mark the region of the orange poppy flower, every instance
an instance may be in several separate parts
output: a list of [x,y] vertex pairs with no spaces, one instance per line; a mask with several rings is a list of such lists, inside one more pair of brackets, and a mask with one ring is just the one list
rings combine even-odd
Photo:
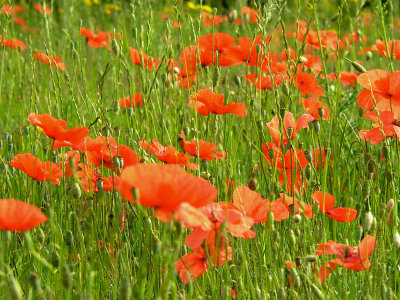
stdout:
[[253,219],[255,223],[265,223],[267,220],[269,210],[273,213],[275,221],[281,221],[287,219],[289,216],[288,210],[286,208],[282,203],[273,201],[272,203],[269,199],[263,200],[261,195],[256,192],[251,190],[246,186],[239,186],[234,190],[233,195],[233,204],[241,211],[247,216]]
[[300,104],[305,108],[306,112],[312,116],[313,118],[318,120],[321,119],[320,115],[319,114],[319,110],[322,109],[324,113],[322,118],[325,119],[326,120],[330,120],[330,113],[328,108],[320,101],[312,97],[310,97],[303,99],[299,99]]
[[258,34],[254,40],[247,37],[240,37],[238,40],[238,46],[234,46],[230,47],[227,51],[228,55],[235,57],[240,61],[250,66],[255,66],[265,59],[262,55],[262,53],[257,53],[257,47],[265,48],[265,47],[271,38],[268,34],[265,38]]
[[0,229],[7,231],[18,231],[20,232],[30,230],[47,221],[47,218],[41,211],[38,207],[22,201],[14,199],[0,199]]
[[202,66],[215,65],[217,64],[217,52],[219,57],[218,65],[223,67],[237,65],[243,62],[239,59],[239,51],[238,47],[234,45],[236,40],[232,36],[227,33],[222,32],[220,33],[213,33],[201,36],[198,41],[198,45],[199,49],[200,59]]
[[243,117],[247,116],[247,109],[245,104],[232,102],[228,104],[224,105],[224,95],[222,94],[215,93],[209,89],[202,89],[198,90],[197,94],[190,97],[189,106],[195,108],[197,112],[203,115],[208,115],[209,113],[224,114],[230,113],[238,116]]
[[101,31],[96,34],[94,32],[87,28],[83,27],[80,28],[80,33],[86,37],[87,39],[88,45],[93,48],[99,48],[106,47],[109,51],[110,49],[108,42],[112,40],[114,36],[110,33],[103,31]]
[[34,5],[35,10],[39,12],[40,13],[51,14],[51,11],[49,7],[47,6],[43,6],[39,4],[35,4],[37,5]]
[[139,145],[142,149],[147,150],[154,154],[159,160],[171,164],[178,164],[187,167],[192,170],[198,170],[198,165],[194,163],[188,162],[192,158],[184,154],[179,152],[174,146],[169,146],[165,147],[159,143],[157,139],[153,139],[151,144],[144,140],[139,141]]
[[377,51],[381,56],[386,57],[394,57],[395,60],[400,60],[400,40],[388,40],[387,42],[388,46],[388,50],[386,47],[385,41],[380,40],[376,40],[376,44],[371,47],[372,52],[373,51]]
[[7,4],[3,4],[2,7],[3,13],[6,14],[13,15],[18,13],[22,13],[24,11],[23,7],[18,5],[14,6],[10,6]]
[[297,198],[291,197],[282,193],[281,192],[280,197],[280,198],[276,200],[277,203],[281,203],[286,206],[287,209],[289,213],[296,214],[301,214],[310,219],[312,218],[313,214],[313,207],[310,205],[304,202],[299,201]]
[[25,20],[20,18],[14,17],[13,19],[16,24],[20,25],[23,30],[27,30],[30,28],[27,25]]
[[[64,161],[59,162],[58,165],[64,172],[64,178],[68,178],[72,176],[73,171],[72,167],[76,167],[75,168],[74,172],[78,166],[78,164],[80,161],[80,155],[79,151],[73,150],[71,150],[64,154],[59,154],[59,156]],[[74,165],[75,166],[71,166],[70,161],[71,158]]]
[[114,175],[109,177],[103,177],[99,169],[93,169],[90,167],[81,163],[77,166],[79,170],[76,172],[76,176],[81,180],[82,185],[87,192],[98,192],[99,188],[97,182],[102,180],[102,189],[105,191],[110,191],[118,188],[120,184],[120,178]]
[[272,90],[272,88],[277,86],[281,84],[282,83],[284,78],[281,74],[279,74],[264,76],[253,74],[245,74],[244,77],[247,80],[253,85],[255,85],[257,90]]
[[241,9],[241,13],[244,17],[244,15],[248,15],[249,16],[249,20],[254,23],[258,23],[259,19],[259,12],[256,10],[252,8],[247,6],[243,6]]
[[224,21],[223,17],[219,15],[214,15],[210,13],[203,11],[201,13],[201,18],[202,24],[204,27],[208,27],[213,25],[216,26],[220,24]]
[[44,53],[38,51],[32,55],[34,58],[46,64],[50,64],[50,65],[55,67],[63,71],[65,70],[65,65],[62,61],[62,58],[58,56],[48,56]]
[[297,87],[300,91],[300,93],[304,96],[311,94],[312,97],[316,98],[320,98],[324,93],[324,89],[318,85],[317,79],[312,75],[300,70],[299,69],[295,79],[296,88]]
[[84,151],[84,140],[87,136],[89,131],[89,127],[77,127],[67,130],[66,129],[67,125],[67,121],[56,119],[51,116],[47,114],[42,114],[30,113],[28,117],[28,121],[32,124],[41,128],[46,135],[54,140],[54,144],[53,149],[56,149],[67,146],[82,152]]
[[326,214],[331,218],[340,222],[353,222],[357,216],[357,210],[349,208],[342,207],[338,208],[334,208],[335,198],[328,193],[320,191],[316,191],[311,196],[314,201],[318,204],[321,211]]
[[119,106],[124,108],[133,107],[138,107],[139,105],[143,106],[143,98],[142,93],[137,93],[133,96],[129,96],[124,98],[119,99]]
[[[214,201],[217,195],[217,189],[203,178],[193,176],[180,167],[175,165],[151,164],[137,164],[123,170],[121,174],[120,192],[124,198],[131,202],[138,202],[142,205],[157,209],[156,214],[162,215],[162,220],[168,219],[169,214],[177,209],[181,203],[185,202],[196,208],[200,207]],[[132,193],[133,187],[138,191],[139,199],[135,199]]]
[[[352,72],[342,71],[339,75],[340,81],[342,84],[346,86],[346,85],[355,86],[356,84],[357,79],[359,75],[356,73]],[[337,77],[336,73],[329,73],[328,75],[327,73],[327,78],[330,79],[336,80],[337,78]],[[323,76],[322,74],[321,78],[325,78],[324,74]]]
[[9,165],[20,170],[27,174],[30,177],[38,181],[50,181],[60,186],[60,179],[63,175],[63,171],[54,163],[49,161],[45,162],[41,162],[39,158],[35,157],[32,153],[26,153],[24,154],[17,154],[11,161]]
[[[400,123],[399,119],[395,118],[393,112],[387,111],[379,111],[379,119],[376,111],[372,111],[362,115],[374,122],[372,130],[361,130],[359,134],[361,139],[368,141],[375,145],[380,143],[386,138],[394,136],[398,139],[400,139]],[[380,126],[382,122],[383,127]]]
[[307,33],[307,28],[306,26],[304,27],[300,27],[298,39],[302,43],[305,39],[306,44],[310,46],[315,49],[319,49],[320,47],[320,41],[321,39],[321,44],[323,48],[331,49],[332,50],[336,50],[339,41],[338,36],[334,31],[324,31],[320,30],[319,33],[319,38],[318,36],[318,32],[317,31],[309,30]]
[[0,36],[1,45],[7,47],[14,49],[18,49],[24,51],[26,48],[26,44],[23,42],[19,40],[14,38],[15,39],[5,39]]
[[[304,128],[308,128],[310,122],[314,121],[314,117],[309,114],[303,114],[295,121],[294,117],[292,113],[286,110],[284,119],[282,121],[282,127],[280,131],[280,129],[278,116],[273,117],[271,121],[266,124],[271,134],[273,140],[279,148],[281,142],[280,133],[281,130],[284,133],[283,138],[283,146],[285,146],[289,141],[294,139],[298,131]],[[287,135],[291,133],[290,137]]]
[[374,69],[360,75],[357,79],[358,84],[365,88],[357,97],[357,102],[360,107],[365,110],[371,110],[374,106],[374,98],[376,102],[376,108],[380,111],[391,111],[394,113],[394,117],[399,118],[400,116],[400,90],[398,87],[400,84],[400,71],[396,71],[392,73],[384,70]]
[[217,146],[214,144],[200,139],[197,143],[195,139],[192,139],[190,143],[186,140],[185,139],[185,135],[183,131],[181,131],[181,139],[180,141],[182,144],[184,151],[188,153],[193,156],[198,157],[204,160],[220,159],[224,159],[226,156],[226,152],[224,151],[214,152],[217,150]]
[[160,59],[156,57],[154,58],[146,54],[139,50],[129,47],[131,61],[136,65],[140,66],[142,65],[146,68],[151,69],[149,70],[158,69],[161,63]]
[[336,255],[336,258],[329,261],[327,265],[322,267],[316,275],[322,282],[330,275],[330,272],[324,274],[324,271],[330,266],[332,270],[335,270],[335,265],[338,265],[350,270],[361,271],[366,270],[370,268],[371,264],[369,257],[377,245],[376,238],[368,234],[360,243],[359,247],[355,246],[356,247],[349,246],[339,243],[337,243],[331,240],[323,244],[319,244],[319,248],[314,253],[320,256],[323,255]]

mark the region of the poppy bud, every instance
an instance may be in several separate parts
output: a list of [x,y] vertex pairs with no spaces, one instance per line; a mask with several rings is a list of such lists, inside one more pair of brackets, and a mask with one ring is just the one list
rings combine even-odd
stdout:
[[290,89],[288,84],[285,80],[282,85],[282,93],[286,96],[288,97],[290,94]]
[[250,19],[250,18],[249,14],[245,14],[244,13],[243,18],[247,23]]
[[294,233],[293,230],[289,230],[288,237],[289,244],[292,249],[294,249],[296,245],[296,238]]
[[132,293],[132,291],[130,281],[128,277],[123,277],[120,283],[119,290],[119,299],[123,300],[127,300],[131,299]]
[[363,66],[359,63],[358,62],[347,59],[346,60],[350,62],[354,69],[360,73],[364,73],[367,72],[367,71],[364,66]]
[[76,182],[72,184],[70,191],[73,198],[78,199],[81,197],[81,190],[80,185]]
[[152,238],[152,252],[153,254],[157,254],[160,253],[161,249],[161,242],[157,237],[153,235]]
[[10,297],[13,300],[22,300],[23,298],[23,292],[21,287],[18,281],[12,276],[10,277],[8,281],[8,285]]
[[386,145],[384,145],[382,149],[383,155],[385,159],[388,159],[389,157],[389,153],[390,155],[389,151],[389,147]]
[[317,299],[322,299],[324,298],[322,293],[320,289],[316,286],[318,285],[312,284],[311,283],[311,288],[314,294]]
[[315,119],[312,123],[314,131],[318,134],[319,134],[320,130],[320,123],[316,120]]
[[128,107],[127,109],[127,113],[128,117],[132,117],[133,113],[133,108],[132,107]]
[[367,164],[367,168],[369,173],[372,174],[375,172],[375,163],[372,159],[370,160],[369,160]]
[[268,229],[273,230],[274,230],[274,213],[273,215],[272,211],[269,211],[267,214],[267,225]]
[[368,62],[371,58],[372,60],[372,52],[370,51],[369,50],[366,54],[366,59]]
[[11,134],[10,136],[8,133],[5,133],[5,138],[9,144],[10,143],[11,143],[13,139]]
[[102,179],[98,178],[100,179],[97,179],[96,184],[96,186],[98,190],[102,190],[103,188],[104,183]]
[[111,48],[115,56],[119,56],[120,50],[120,48],[117,41],[115,40],[117,39],[113,39],[111,42]]
[[290,271],[292,278],[292,283],[294,288],[299,288],[301,284],[300,277],[296,269],[297,268],[292,268]]
[[293,220],[295,224],[299,224],[300,223],[302,219],[301,215],[297,214],[295,216],[294,214]]
[[61,272],[62,279],[62,283],[65,289],[69,290],[72,286],[72,275],[69,266],[66,264],[64,264],[62,268],[62,274]]
[[183,233],[184,229],[184,225],[183,222],[179,221],[176,221],[175,224],[175,230],[178,236],[179,236]]
[[151,219],[147,217],[144,221],[143,223],[143,227],[144,227],[146,231],[151,232],[152,230],[152,223]]
[[393,209],[394,205],[394,199],[390,199],[387,204],[387,211],[389,212]]
[[307,180],[311,180],[310,179],[312,175],[312,169],[311,164],[307,164],[305,170],[305,176]]
[[115,156],[112,159],[112,164],[118,169],[122,169],[120,158],[121,157]]
[[367,199],[368,195],[369,197],[370,191],[370,185],[368,180],[364,180],[362,183],[361,190],[361,192],[363,200]]
[[364,214],[364,219],[362,225],[365,232],[369,232],[370,231],[373,224],[374,218],[374,217],[371,212],[370,213],[369,211]]
[[323,117],[325,113],[325,110],[321,107],[319,108],[318,109],[318,114],[320,118],[324,118]]
[[103,136],[108,137],[110,136],[110,132],[111,130],[109,126],[107,125],[102,128],[102,132]]
[[238,76],[236,74],[233,78],[236,85],[239,86],[241,85],[241,78]]
[[395,231],[394,235],[393,233],[393,245],[397,248],[399,248],[400,246],[400,235],[398,231]]
[[307,63],[308,61],[308,59],[306,57],[302,56],[299,57],[299,62],[302,63]]
[[304,150],[304,154],[308,162],[312,163],[312,153],[310,151],[306,150],[305,152]]
[[251,189],[253,191],[257,190],[256,189],[256,183],[254,179],[251,179],[248,185],[249,189]]
[[41,228],[37,228],[36,231],[36,236],[39,243],[39,244],[43,244],[45,240],[45,235],[42,229]]
[[[213,87],[214,89],[217,85],[220,78],[220,72],[219,68],[215,67],[214,69],[213,76],[212,81],[213,79]],[[217,55],[217,62],[218,60],[218,53]]]
[[237,15],[237,10],[232,10],[228,15],[228,20],[231,24],[235,19],[236,21]]
[[51,254],[50,261],[52,265],[56,268],[58,268],[60,263],[60,257],[58,253],[54,250]]
[[358,225],[355,230],[355,232],[356,240],[359,241],[361,240],[363,233],[363,227],[359,225]]
[[315,255],[309,255],[305,257],[305,261],[309,263],[315,263],[316,261],[317,260]]
[[23,134],[27,136],[28,134],[29,136],[29,127],[28,126],[24,126],[23,129]]
[[73,235],[71,231],[67,231],[64,235],[64,243],[69,247],[73,246],[74,240]]
[[31,272],[29,276],[29,281],[31,285],[35,291],[40,291],[41,289],[41,284],[40,279],[37,273],[35,272]]
[[279,111],[280,113],[281,118],[284,118],[285,117],[286,109],[285,107],[280,107]]

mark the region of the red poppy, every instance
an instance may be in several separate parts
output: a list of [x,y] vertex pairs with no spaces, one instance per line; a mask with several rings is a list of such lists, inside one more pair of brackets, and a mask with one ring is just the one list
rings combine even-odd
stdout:
[[[214,201],[217,195],[217,189],[203,178],[193,176],[180,167],[175,165],[151,164],[137,164],[122,170],[121,177],[120,191],[123,197],[129,201],[134,202],[138,201],[142,205],[156,208],[158,215],[162,216],[162,220],[168,219],[169,214],[177,209],[181,203],[185,202],[197,208]],[[133,187],[138,191],[139,199],[135,199],[135,195],[132,194]]]
[[35,4],[37,5],[34,5],[35,10],[39,12],[40,13],[51,14],[51,11],[49,7],[47,6],[43,6],[39,4]]
[[324,89],[318,85],[317,79],[312,75],[298,69],[298,73],[296,75],[295,82],[296,86],[300,91],[303,96],[309,95],[310,93],[312,97],[316,98],[320,98],[324,93]]
[[326,120],[330,120],[330,113],[328,108],[320,101],[312,97],[310,97],[303,99],[299,99],[299,101],[306,111],[309,114],[315,119],[319,120],[321,118],[319,114],[319,110],[322,109],[323,111],[323,116],[322,118]]
[[255,85],[257,90],[272,90],[272,88],[277,86],[281,84],[283,81],[283,76],[280,74],[263,76],[254,74],[245,74],[244,77],[246,79],[253,85]]
[[26,44],[23,42],[19,40],[14,38],[15,39],[5,39],[0,36],[1,45],[7,47],[14,49],[19,49],[23,51],[26,49]]
[[269,199],[263,200],[261,195],[245,186],[239,186],[234,190],[233,195],[233,204],[248,217],[252,218],[254,221],[254,223],[265,223],[267,220],[269,210],[273,213],[275,221],[281,221],[286,219],[290,216],[286,208],[282,203],[278,202],[271,202]]
[[20,170],[27,174],[30,177],[38,181],[50,181],[60,186],[60,179],[63,175],[63,171],[54,163],[49,161],[45,162],[41,162],[39,158],[35,157],[32,153],[26,153],[24,154],[18,154],[11,160],[10,164],[11,166]]
[[224,114],[230,113],[238,116],[243,117],[247,116],[247,110],[245,104],[232,102],[224,105],[224,95],[222,94],[215,93],[209,89],[202,89],[198,90],[197,94],[190,97],[189,106],[195,108],[197,112],[203,115],[208,115],[209,113]]
[[151,144],[144,140],[139,141],[139,145],[142,149],[147,150],[154,154],[159,160],[171,164],[179,164],[193,170],[198,170],[198,165],[194,163],[188,161],[192,158],[184,154],[179,152],[174,146],[169,146],[165,147],[159,143],[157,139],[153,139]]
[[394,117],[394,113],[389,111],[379,111],[379,119],[376,111],[372,111],[365,114],[363,116],[374,122],[373,126],[374,128],[370,130],[361,130],[359,135],[361,139],[368,141],[375,145],[380,143],[386,138],[394,136],[398,139],[400,139],[400,120]]
[[136,65],[140,66],[142,65],[146,68],[151,69],[149,70],[158,69],[161,63],[160,59],[156,57],[154,58],[146,54],[139,50],[129,47],[131,61]]
[[400,117],[400,71],[396,71],[392,73],[384,70],[374,69],[360,75],[357,79],[358,84],[365,88],[358,96],[357,99],[358,105],[365,110],[371,110],[374,106],[374,98],[376,102],[376,108],[380,111],[393,111],[395,119]]
[[298,39],[301,43],[305,40],[306,44],[310,46],[315,49],[319,49],[320,47],[320,43],[321,41],[321,46],[328,49],[335,50],[337,49],[338,41],[339,41],[338,36],[334,31],[322,31],[316,32],[318,31],[309,30],[307,33],[307,26],[301,26],[299,32]]
[[240,61],[250,66],[256,66],[257,64],[261,65],[261,62],[265,59],[261,53],[257,53],[257,47],[265,48],[265,47],[271,38],[268,34],[265,38],[258,34],[254,40],[247,37],[242,37],[238,39],[238,46],[234,46],[230,47],[227,51],[228,55],[235,57]]
[[314,121],[314,117],[309,114],[303,114],[295,121],[293,114],[290,112],[286,111],[284,119],[282,121],[282,128],[280,129],[278,116],[273,117],[273,118],[267,125],[267,126],[276,145],[279,147],[281,142],[280,133],[282,132],[284,133],[283,138],[283,146],[285,146],[289,141],[294,139],[298,131],[304,128],[308,128],[310,122]]
[[388,40],[387,42],[388,48],[386,48],[386,46],[385,41],[380,40],[376,40],[376,44],[372,46],[371,50],[373,51],[377,51],[381,56],[386,57],[394,57],[395,60],[400,60],[400,40]]
[[[73,167],[76,169],[80,160],[80,155],[79,151],[71,150],[64,154],[59,154],[59,157],[61,157],[63,161],[59,162],[58,165],[64,172],[64,177],[67,178],[71,177],[73,172]],[[70,164],[71,160],[72,160],[73,165]]]
[[203,67],[210,65],[217,64],[217,52],[218,54],[218,65],[223,67],[237,65],[243,62],[239,58],[239,51],[238,47],[234,45],[236,40],[231,36],[227,33],[222,32],[220,33],[213,33],[201,36],[198,41],[199,52],[200,56],[200,60]]
[[65,65],[62,61],[62,58],[58,56],[48,56],[44,53],[38,51],[32,55],[34,58],[46,64],[49,64],[63,71],[65,70]]
[[9,6],[8,4],[3,4],[2,7],[3,13],[6,14],[13,15],[18,13],[22,13],[24,10],[22,6],[17,5],[13,6]]
[[252,8],[247,6],[243,6],[241,9],[241,13],[244,17],[244,15],[248,15],[250,21],[254,23],[258,23],[259,21],[259,12],[256,10]]
[[190,143],[186,140],[185,139],[185,135],[183,131],[181,131],[181,140],[184,151],[188,153],[193,156],[198,157],[204,160],[220,159],[224,159],[226,156],[226,152],[224,151],[214,152],[217,150],[217,146],[215,144],[199,139],[197,143],[195,139],[192,139]]
[[16,24],[20,25],[23,30],[27,30],[30,28],[26,25],[26,21],[25,20],[20,18],[14,17],[13,19]]
[[[359,75],[357,73],[351,72],[343,71],[339,73],[340,82],[344,85],[346,85],[355,86],[356,84],[357,79]],[[329,73],[328,75],[327,73],[327,78],[335,80],[337,79],[337,77],[336,73]],[[324,74],[323,76],[322,74],[321,78],[325,78]]]
[[335,198],[328,193],[320,191],[316,191],[311,196],[314,201],[318,204],[321,211],[326,214],[331,218],[340,222],[353,222],[357,216],[357,210],[349,208],[342,207],[338,208],[334,208]]
[[20,232],[30,230],[47,221],[47,217],[43,214],[39,208],[35,206],[19,200],[11,199],[0,199],[0,229],[7,231],[18,231]]
[[202,10],[201,15],[202,24],[204,27],[208,27],[213,25],[216,26],[223,22],[224,21],[223,17],[219,15],[216,15],[203,11]]
[[87,38],[88,45],[93,48],[99,48],[106,47],[109,51],[110,49],[108,42],[112,40],[114,36],[110,33],[103,31],[101,31],[96,34],[88,28],[82,27],[81,26],[80,33],[83,35]]
[[53,149],[56,149],[67,146],[80,151],[84,151],[84,140],[87,136],[89,131],[89,127],[77,127],[67,130],[66,129],[67,125],[67,121],[56,119],[51,116],[47,114],[42,114],[30,113],[28,117],[28,121],[32,124],[39,127],[44,131],[45,135],[53,139],[54,143]]
[[79,170],[76,172],[76,176],[80,179],[82,184],[84,188],[87,192],[98,192],[99,188],[98,181],[102,181],[102,189],[105,191],[110,191],[118,188],[120,184],[120,178],[117,176],[103,177],[99,169],[93,169],[85,164],[79,163],[77,166]]
[[332,270],[335,270],[335,265],[338,265],[350,270],[361,271],[366,270],[370,268],[371,264],[369,257],[377,245],[376,238],[368,234],[360,243],[359,247],[354,247],[335,242],[331,240],[324,244],[319,244],[319,248],[315,252],[318,256],[325,255],[336,255],[336,258],[329,261],[327,265],[322,267],[316,275],[322,282],[330,275],[330,271],[324,274],[324,271],[328,270],[328,266],[330,266]]
[[285,205],[289,213],[296,214],[301,214],[310,219],[312,218],[313,214],[313,210],[312,206],[304,202],[298,200],[297,198],[291,197],[282,193],[281,192],[280,197],[280,198],[276,200],[277,203],[281,203]]
[[131,107],[138,107],[139,105],[143,106],[143,98],[142,93],[137,93],[133,96],[129,96],[124,98],[119,99],[119,106],[124,108]]

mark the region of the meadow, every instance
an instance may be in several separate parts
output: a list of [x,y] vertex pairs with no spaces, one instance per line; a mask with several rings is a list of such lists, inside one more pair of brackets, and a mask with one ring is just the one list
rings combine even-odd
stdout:
[[82,0],[37,2],[0,0],[0,299],[398,299],[400,292],[399,176],[400,102],[400,9],[398,0],[324,0],[212,1],[150,0],[122,1]]

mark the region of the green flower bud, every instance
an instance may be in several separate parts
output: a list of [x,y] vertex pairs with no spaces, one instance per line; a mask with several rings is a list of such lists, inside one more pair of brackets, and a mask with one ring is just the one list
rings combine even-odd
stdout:
[[369,211],[364,214],[363,224],[362,225],[365,232],[369,232],[370,231],[373,224],[374,218],[374,217],[371,212],[370,213]]
[[50,261],[52,265],[56,268],[58,268],[60,264],[60,257],[58,253],[54,250],[51,254]]
[[81,194],[81,189],[79,183],[76,182],[72,184],[70,191],[73,198],[78,199],[81,197],[82,193]]
[[74,238],[72,233],[71,231],[67,231],[64,235],[64,243],[69,247],[73,246],[74,242]]

